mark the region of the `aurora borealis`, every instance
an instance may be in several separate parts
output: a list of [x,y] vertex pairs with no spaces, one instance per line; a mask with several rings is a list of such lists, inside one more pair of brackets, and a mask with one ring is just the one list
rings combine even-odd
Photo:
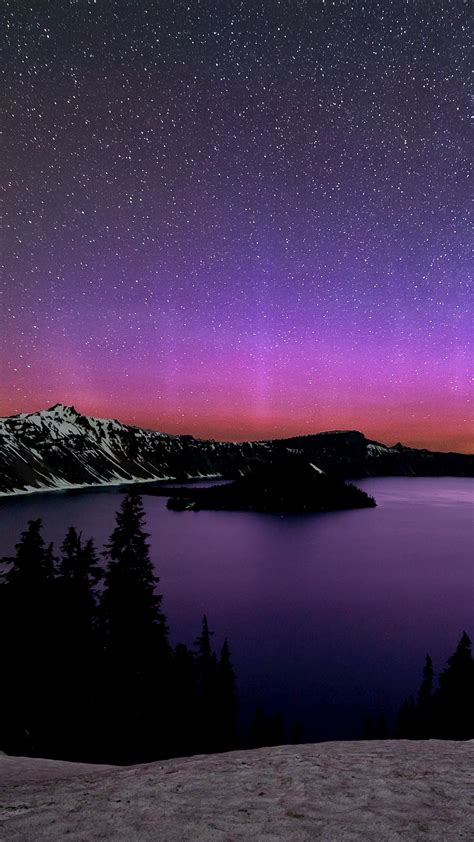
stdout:
[[468,3],[463,0],[395,0],[391,2],[347,2],[175,0],[171,2],[56,0],[20,3],[7,0],[2,94],[4,210],[0,296],[0,415],[36,410],[61,400],[83,411],[169,432],[238,440],[356,427],[371,438],[439,449],[471,450],[468,377],[472,315],[468,283]]

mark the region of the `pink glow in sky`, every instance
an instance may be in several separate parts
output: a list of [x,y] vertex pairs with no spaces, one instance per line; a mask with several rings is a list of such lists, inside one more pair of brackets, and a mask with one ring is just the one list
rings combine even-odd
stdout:
[[73,404],[81,411],[170,432],[233,440],[275,437],[345,428],[358,429],[381,442],[466,451],[473,450],[468,374],[472,348],[467,177],[469,162],[467,76],[469,48],[467,3],[455,0],[432,13],[422,4],[307,4],[288,2],[256,4],[172,3],[164,16],[161,4],[147,2],[103,4],[43,4],[27,9],[7,2],[8,34],[4,81],[5,105],[3,161],[7,173],[0,295],[0,414],[31,411],[60,402]]

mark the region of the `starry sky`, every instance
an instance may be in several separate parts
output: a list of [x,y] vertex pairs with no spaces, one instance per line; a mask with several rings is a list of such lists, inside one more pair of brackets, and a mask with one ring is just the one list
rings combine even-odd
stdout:
[[148,0],[5,0],[2,73],[2,187],[4,211],[0,292],[0,415],[36,410],[60,401],[83,411],[169,432],[235,440],[354,428],[379,441],[471,451],[468,373],[470,350],[468,199],[468,3],[463,0],[318,0]]

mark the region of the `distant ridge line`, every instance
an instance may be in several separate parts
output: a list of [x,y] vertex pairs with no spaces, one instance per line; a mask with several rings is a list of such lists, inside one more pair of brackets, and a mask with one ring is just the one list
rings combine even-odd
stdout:
[[344,478],[359,478],[375,476],[474,476],[474,455],[447,453],[408,447],[398,443],[392,447],[370,439],[358,430],[336,430],[276,439],[236,442],[200,439],[190,435],[174,435],[123,423],[117,420],[83,415],[74,406],[57,403],[47,409],[0,418],[0,495],[169,479],[184,481],[194,478],[224,477],[234,478],[256,463],[271,460],[273,455],[284,452],[301,454],[323,471]]

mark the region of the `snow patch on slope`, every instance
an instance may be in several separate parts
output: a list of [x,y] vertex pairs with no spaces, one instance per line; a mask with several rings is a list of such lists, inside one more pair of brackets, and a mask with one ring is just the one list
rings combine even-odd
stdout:
[[0,757],[0,836],[10,842],[102,839],[106,842],[130,842],[131,838],[148,842],[159,839],[169,842],[231,842],[238,839],[338,842],[379,842],[383,840],[409,840],[413,842],[445,842],[471,838],[474,819],[472,795],[473,744],[444,741],[330,742],[311,745],[285,746],[169,760],[126,768],[91,766],[28,758]]

